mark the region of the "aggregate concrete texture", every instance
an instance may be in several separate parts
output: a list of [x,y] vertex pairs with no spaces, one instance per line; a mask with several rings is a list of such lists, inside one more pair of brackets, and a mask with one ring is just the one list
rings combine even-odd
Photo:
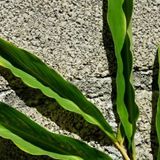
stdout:
[[[10,0],[0,0],[0,36],[14,43],[18,46],[31,51],[51,67],[55,69],[68,80],[74,83],[87,97],[91,101],[96,104],[115,131],[117,126],[113,109],[115,85],[115,62],[112,39],[109,31],[105,29],[104,17],[106,10],[104,6],[105,3],[101,0]],[[154,101],[156,98],[156,86],[154,86],[154,80],[157,76],[156,55],[157,46],[160,41],[160,0],[135,0],[133,17],[134,63],[134,84],[136,91],[136,100],[140,110],[140,116],[137,124],[138,128],[135,138],[136,143],[137,155],[137,160],[154,160],[153,155],[157,145],[155,139],[155,133],[152,126],[155,108],[154,107]],[[90,145],[111,155],[114,160],[121,160],[122,158],[118,151],[113,147],[108,139],[95,127],[85,122],[80,116],[66,111],[61,108],[52,100],[42,95],[39,91],[31,89],[24,85],[20,80],[16,78],[7,70],[0,68],[1,77],[0,78],[0,100],[13,106],[24,113],[29,116],[35,121],[50,130],[50,131],[70,136],[85,141]],[[42,156],[32,156],[21,151],[9,141],[0,138],[0,160],[47,160],[51,158]]]

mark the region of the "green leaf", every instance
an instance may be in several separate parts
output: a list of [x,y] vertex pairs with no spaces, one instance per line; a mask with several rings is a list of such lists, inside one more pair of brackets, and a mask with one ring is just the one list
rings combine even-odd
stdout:
[[133,0],[125,0],[123,5],[123,9],[126,17],[127,26],[127,30],[126,37],[122,51],[122,57],[124,65],[124,70],[125,84],[126,82],[125,89],[125,104],[127,108],[129,115],[129,120],[132,124],[133,132],[132,131],[131,143],[131,147],[129,144],[128,148],[128,152],[131,154],[132,158],[132,159],[136,159],[136,156],[134,142],[134,137],[136,130],[136,123],[139,115],[139,111],[138,107],[135,102],[135,94],[134,89],[132,85],[132,67],[133,63],[132,52],[133,45],[132,44],[132,30],[131,28],[132,24],[131,17],[132,19],[133,4]]
[[133,6],[133,1],[131,0],[121,0],[117,1],[113,0],[109,0],[108,3],[108,12],[107,14],[108,18],[108,22],[112,35],[115,48],[115,53],[117,61],[117,74],[116,78],[117,92],[117,97],[116,101],[117,105],[117,111],[124,129],[125,134],[128,140],[128,147],[132,149],[134,135],[136,130],[136,123],[139,113],[137,105],[135,103],[135,99],[134,90],[132,84],[132,74],[131,76],[132,70],[132,39],[131,22],[131,18]]
[[53,98],[65,109],[79,114],[83,116],[85,120],[92,124],[96,125],[108,135],[113,142],[117,141],[116,140],[114,133],[111,127],[106,121],[101,113],[92,103],[88,101],[78,89],[73,85],[67,81],[62,78],[57,72],[45,65],[42,61],[32,54],[22,49],[20,49],[13,45],[1,39],[0,40],[0,65],[7,68],[11,70],[14,75],[22,79],[22,81],[30,87],[39,89],[47,96]]
[[[156,126],[157,134],[159,144],[160,146],[160,48],[159,46],[158,53],[158,58],[159,70],[158,79],[159,93],[158,101],[157,106],[156,122]],[[159,160],[160,158],[160,147],[159,145],[157,160]]]
[[107,155],[95,149],[90,147],[86,144],[85,143],[75,139],[60,135],[51,133],[34,122],[27,117],[23,114],[11,107],[1,102],[0,103],[0,136],[4,138],[12,140],[19,148],[28,153],[34,155],[47,155],[51,157],[56,159],[67,160],[87,160],[91,159],[100,160],[111,160],[111,158]]

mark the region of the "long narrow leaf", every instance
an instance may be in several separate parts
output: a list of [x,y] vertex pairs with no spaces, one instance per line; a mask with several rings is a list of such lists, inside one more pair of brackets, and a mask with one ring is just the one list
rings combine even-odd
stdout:
[[90,147],[86,144],[78,140],[64,136],[52,133],[43,128],[31,120],[23,114],[11,107],[5,104],[0,102],[0,136],[4,138],[12,140],[18,147],[24,151],[34,155],[47,155],[51,157],[56,159],[67,160],[111,160],[111,158],[107,155],[95,149]]
[[129,120],[132,124],[133,132],[132,131],[131,143],[131,147],[129,144],[128,148],[128,152],[130,152],[132,159],[136,159],[136,155],[134,143],[134,137],[136,130],[136,123],[139,115],[139,111],[138,107],[135,102],[135,96],[134,89],[132,85],[132,67],[133,63],[132,52],[132,31],[131,26],[132,26],[131,22],[132,22],[131,20],[133,8],[133,0],[125,0],[123,5],[123,9],[126,17],[127,27],[126,39],[125,40],[122,52],[122,57],[124,65],[124,74],[126,87],[125,94],[125,104],[127,108],[129,115]]
[[121,0],[117,1],[113,0],[108,0],[108,22],[112,35],[115,47],[115,53],[117,61],[117,74],[116,78],[117,92],[117,111],[124,129],[124,131],[129,143],[128,148],[132,148],[133,139],[136,128],[136,122],[139,114],[137,105],[135,104],[135,100],[134,91],[131,83],[132,61],[132,40],[131,23],[131,19],[133,4],[133,0]]
[[[160,145],[160,47],[159,46],[158,53],[158,59],[159,69],[158,80],[159,92],[159,96],[157,106],[156,122],[156,127],[158,139],[159,145]],[[160,158],[160,146],[159,147],[158,151],[157,160],[159,160]]]
[[14,75],[21,78],[23,82],[30,86],[31,87],[39,89],[47,96],[53,98],[65,109],[79,114],[83,116],[85,120],[89,121],[88,122],[98,126],[109,136],[112,141],[116,141],[114,133],[111,127],[106,121],[101,113],[92,103],[88,101],[78,89],[73,85],[67,81],[62,78],[57,72],[47,66],[39,59],[35,56],[28,52],[22,49],[20,49],[13,45],[1,39],[0,40],[0,65],[7,68],[11,70]]

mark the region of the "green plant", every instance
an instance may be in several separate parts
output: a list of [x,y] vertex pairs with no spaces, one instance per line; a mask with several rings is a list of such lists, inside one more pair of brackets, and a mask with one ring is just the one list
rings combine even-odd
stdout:
[[131,23],[131,19],[133,7],[133,0],[118,0],[120,1],[109,0],[108,3],[108,22],[112,35],[114,43],[115,49],[115,53],[117,61],[117,75],[116,79],[117,91],[117,112],[118,112],[121,123],[119,130],[120,135],[117,137],[120,137],[119,142],[121,144],[123,144],[123,139],[128,139],[125,141],[127,148],[128,152],[132,159],[136,159],[135,158],[134,135],[136,130],[136,123],[138,116],[138,108],[136,104],[135,105],[134,95],[134,91],[131,82],[132,60],[132,38]]
[[[121,153],[125,160],[135,160],[136,158],[134,142],[134,136],[136,129],[136,123],[138,116],[138,108],[135,103],[134,92],[131,82],[132,62],[132,43],[131,20],[133,5],[133,0],[121,0],[117,1],[113,0],[108,0],[108,22],[112,35],[114,43],[117,62],[117,74],[116,78],[117,92],[116,108],[120,121],[119,127],[115,133],[110,125],[104,118],[101,112],[97,109],[95,105],[88,101],[78,89],[78,88],[62,78],[57,72],[45,65],[42,61],[32,54],[9,43],[2,39],[0,39],[0,65],[11,70],[14,75],[20,78],[24,83],[33,88],[41,90],[43,94],[51,98],[55,99],[60,106],[69,111],[74,112],[80,115],[88,122],[99,127],[111,140],[115,146]],[[33,155],[47,155],[55,159],[70,160],[108,160],[112,159],[108,155],[88,146],[88,145],[80,141],[64,136],[51,133],[32,121],[24,115],[11,107],[1,102],[0,103],[0,136],[11,140],[21,149]],[[157,113],[157,124],[159,123],[158,115],[159,111]],[[157,125],[157,133],[160,133],[159,128]]]
[[[156,126],[157,134],[159,145],[160,145],[160,93],[159,94],[158,92],[159,96],[157,104],[157,108],[156,121]],[[160,48],[159,46],[158,53],[158,58],[159,70],[158,79],[159,93],[160,91]],[[157,160],[159,160],[160,158],[160,146],[159,147],[158,151]]]

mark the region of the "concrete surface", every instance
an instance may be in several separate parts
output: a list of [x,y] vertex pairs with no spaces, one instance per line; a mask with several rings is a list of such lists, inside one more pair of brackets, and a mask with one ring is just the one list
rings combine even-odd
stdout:
[[[0,0],[0,36],[28,50],[32,51],[46,63],[61,73],[67,79],[77,85],[80,89],[91,101],[97,105],[111,125],[116,129],[115,116],[113,112],[113,104],[115,85],[114,87],[115,73],[115,63],[112,40],[108,31],[104,30],[103,14],[104,10],[102,0],[35,0]],[[156,77],[156,65],[155,60],[157,45],[160,41],[160,0],[135,0],[133,20],[134,56],[134,74],[135,80],[134,84],[136,89],[136,101],[140,108],[140,114],[136,136],[137,160],[153,160],[153,153],[156,147],[155,134],[151,125],[153,120],[155,108],[154,103],[156,96],[156,86],[153,85],[153,77]],[[119,153],[110,143],[106,137],[96,128],[85,122],[81,117],[66,111],[61,108],[52,100],[44,96],[38,91],[33,90],[25,86],[8,71],[0,67],[1,74],[0,81],[0,100],[14,106],[37,122],[51,131],[84,140],[90,145],[110,154],[114,160],[122,159]],[[47,157],[34,157],[22,152],[10,142],[0,138],[0,160],[45,160],[50,159]],[[32,94],[37,95],[33,98]]]

